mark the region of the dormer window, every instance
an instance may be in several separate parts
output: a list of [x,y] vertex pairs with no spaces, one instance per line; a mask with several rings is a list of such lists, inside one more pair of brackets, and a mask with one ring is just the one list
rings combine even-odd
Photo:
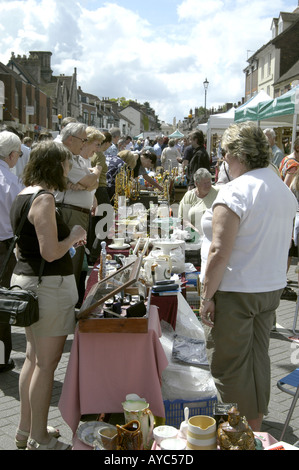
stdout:
[[278,20],[277,18],[273,18],[272,25],[271,24],[272,35],[272,39],[274,39],[278,34]]
[[278,34],[281,34],[283,32],[284,26],[283,20],[280,18],[278,24]]

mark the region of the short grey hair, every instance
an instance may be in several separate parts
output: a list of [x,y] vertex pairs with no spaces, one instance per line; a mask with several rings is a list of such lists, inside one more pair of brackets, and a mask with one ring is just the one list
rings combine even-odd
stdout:
[[21,141],[19,137],[15,134],[11,132],[7,131],[3,131],[1,132],[0,133],[0,159],[3,160],[7,158],[10,154],[11,152],[15,151],[19,151],[21,147]]
[[76,136],[79,134],[83,134],[81,133],[86,132],[87,126],[86,124],[80,123],[69,123],[62,129],[61,134],[61,138],[62,142],[64,142],[71,136]]
[[109,133],[111,134],[112,138],[114,138],[121,135],[121,131],[120,128],[115,127],[111,127],[113,128],[109,129]]
[[271,137],[275,139],[276,137],[276,135],[274,129],[270,128],[267,128],[263,131],[266,136],[267,134],[271,135]]
[[62,128],[69,124],[70,123],[74,123],[79,122],[76,119],[76,118],[68,116],[63,119],[62,118],[61,124]]
[[200,168],[194,173],[193,177],[194,181],[195,184],[200,182],[202,179],[206,179],[209,178],[212,182],[212,174],[205,168]]

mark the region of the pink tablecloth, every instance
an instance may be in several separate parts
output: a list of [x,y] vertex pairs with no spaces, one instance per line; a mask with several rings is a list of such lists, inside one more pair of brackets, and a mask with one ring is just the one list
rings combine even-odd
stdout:
[[157,308],[153,305],[150,311],[149,328],[147,333],[134,334],[128,333],[80,333],[76,330],[59,406],[62,417],[75,434],[82,414],[111,413],[123,413],[122,403],[128,393],[135,393],[149,401],[149,406],[154,415],[164,417],[165,413],[161,390],[161,378],[162,372],[167,366],[168,362],[159,339],[161,335],[161,328]]

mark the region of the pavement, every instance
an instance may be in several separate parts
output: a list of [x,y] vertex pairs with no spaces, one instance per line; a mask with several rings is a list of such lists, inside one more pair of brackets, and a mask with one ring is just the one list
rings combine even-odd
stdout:
[[[273,437],[279,440],[292,400],[291,396],[279,390],[277,386],[277,381],[295,369],[299,367],[299,319],[298,321],[296,334],[298,342],[288,339],[294,336],[292,332],[296,303],[292,301],[281,300],[277,313],[277,320],[276,331],[271,332],[270,343],[270,355],[272,368],[271,398],[268,415],[264,419],[261,432],[269,432]],[[25,357],[25,338],[23,329],[13,327],[12,334],[13,346],[12,357],[15,363],[15,368],[8,372],[0,374],[0,450],[16,450],[14,436],[19,416],[19,399],[18,384],[19,376]],[[66,342],[63,355],[55,374],[54,385],[48,424],[59,428],[64,441],[72,444],[72,432],[61,416],[58,408],[58,404],[62,389],[72,344],[73,336],[69,336]],[[293,444],[299,442],[299,399],[284,438],[285,443]],[[295,269],[298,260],[295,259],[288,272],[288,277],[291,282],[290,286],[299,294],[297,276]]]

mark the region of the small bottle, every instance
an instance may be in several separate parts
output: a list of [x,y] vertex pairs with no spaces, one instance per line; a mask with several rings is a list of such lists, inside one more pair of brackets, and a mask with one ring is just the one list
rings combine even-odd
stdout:
[[101,247],[100,264],[98,276],[98,279],[99,281],[104,279],[106,276],[106,242],[102,241],[104,242],[101,242]]

